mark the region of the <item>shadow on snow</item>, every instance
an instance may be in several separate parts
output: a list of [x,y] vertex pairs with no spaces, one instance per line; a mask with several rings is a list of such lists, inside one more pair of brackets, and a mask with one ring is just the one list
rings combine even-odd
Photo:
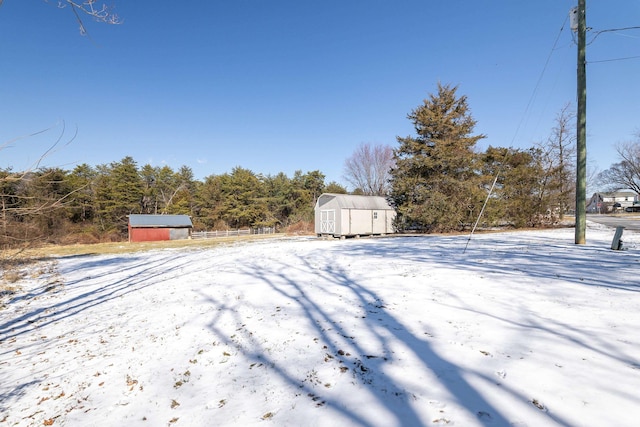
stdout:
[[[467,379],[469,375],[478,375],[448,361],[433,348],[429,341],[417,335],[387,307],[388,302],[356,278],[352,277],[347,269],[332,264],[333,255],[324,258],[320,249],[307,257],[275,261],[266,266],[250,260],[236,268],[242,273],[267,286],[304,315],[304,321],[314,329],[321,350],[342,366],[347,367],[354,379],[374,397],[377,403],[403,425],[421,425],[424,421],[417,412],[413,403],[415,397],[399,379],[387,373],[386,366],[397,360],[393,348],[400,342],[422,366],[423,370],[432,372],[444,389],[482,425],[510,425],[505,415],[485,398]],[[481,237],[492,241],[492,247],[487,254],[487,243],[483,242],[479,250],[472,241],[466,252],[462,253],[467,237],[413,237],[351,242],[330,246],[329,250],[344,251],[369,257],[372,263],[399,259],[419,265],[437,264],[480,274],[498,274],[541,281],[551,286],[558,280],[586,286],[596,286],[634,292],[640,291],[640,284],[634,282],[618,283],[609,277],[620,277],[620,271],[634,274],[638,261],[637,254],[613,253],[604,249],[572,246],[571,254],[558,259],[550,249],[549,238],[538,239],[525,233],[521,244],[500,241],[499,237]],[[149,263],[144,256],[110,260],[101,277],[89,275],[93,267],[105,268],[104,259],[96,264],[89,259],[75,267],[87,270],[87,277],[74,283],[64,283],[65,288],[76,290],[70,298],[62,300],[55,298],[49,306],[44,305],[0,324],[0,339],[4,342],[37,328],[61,321],[110,300],[185,275],[179,271],[189,268],[185,255],[173,252]],[[247,359],[264,363],[285,382],[297,388],[315,402],[319,400],[354,424],[366,427],[376,425],[360,411],[337,400],[270,355],[255,335],[248,332],[244,336],[248,344],[239,348]],[[359,326],[364,326],[365,330],[353,330],[324,306],[322,292],[336,292],[358,303],[352,314],[360,317]],[[210,296],[204,296],[220,310],[209,322],[209,329],[221,340],[233,345],[228,333],[218,327],[218,316],[231,313],[239,324],[244,324],[237,305],[229,305]],[[565,324],[557,324],[557,330],[547,331],[574,343],[627,362],[626,358],[603,351],[604,341],[596,348],[577,330]],[[459,305],[451,308],[467,310],[505,322],[513,322],[520,328],[542,328],[542,322],[519,323]],[[364,333],[375,339],[379,349],[374,354],[357,340]],[[123,262],[127,273],[123,278],[111,282],[110,275],[123,272]],[[307,283],[295,277],[308,278],[313,271],[318,279],[313,283]],[[88,277],[95,284],[85,292],[80,291]],[[557,416],[544,414],[559,425],[569,425]],[[527,397],[519,395],[517,391],[505,389],[521,401],[526,402]],[[602,275],[593,278],[594,262]],[[556,243],[551,245],[557,250],[570,246]],[[31,383],[15,388],[15,394]],[[36,290],[33,296],[42,296],[42,292]],[[96,290],[95,282],[103,283]]]

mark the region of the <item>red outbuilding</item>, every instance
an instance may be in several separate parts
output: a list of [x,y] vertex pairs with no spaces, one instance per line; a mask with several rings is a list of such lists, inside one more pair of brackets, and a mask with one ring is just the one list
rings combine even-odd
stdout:
[[155,241],[189,239],[193,225],[190,216],[186,215],[161,215],[139,214],[131,214],[128,221],[129,241],[134,242]]

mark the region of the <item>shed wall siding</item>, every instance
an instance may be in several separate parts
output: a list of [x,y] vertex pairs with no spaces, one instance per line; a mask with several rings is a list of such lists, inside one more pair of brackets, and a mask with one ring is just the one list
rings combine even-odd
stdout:
[[190,229],[188,228],[171,228],[169,231],[169,239],[172,240],[179,240],[188,239],[190,236]]
[[371,213],[372,232],[375,234],[383,234],[387,233],[386,226],[386,212],[382,210],[373,210]]
[[157,241],[170,240],[170,229],[166,228],[131,228],[130,231],[131,235],[130,240],[134,242]]
[[[389,207],[384,198],[368,196],[354,196],[322,194],[316,204],[314,221],[316,234],[321,235],[346,236],[351,236],[377,234],[389,234],[394,233],[393,222],[395,215],[395,211]],[[335,211],[335,228],[331,231],[327,228],[328,211]]]
[[348,234],[353,235],[361,235],[370,234],[373,232],[372,227],[372,211],[370,210],[348,209],[350,220]]
[[346,236],[351,235],[351,230],[350,226],[351,224],[350,211],[347,209],[340,209],[340,220],[336,228],[336,235],[342,235]]
[[389,233],[393,233],[395,232],[394,221],[395,221],[396,215],[395,211],[385,211],[386,213],[386,219],[385,217],[386,225],[386,232]]

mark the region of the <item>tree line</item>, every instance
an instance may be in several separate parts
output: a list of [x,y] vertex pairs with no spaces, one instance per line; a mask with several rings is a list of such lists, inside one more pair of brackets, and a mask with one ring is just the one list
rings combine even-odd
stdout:
[[[567,105],[559,112],[549,138],[527,149],[492,147],[480,152],[475,145],[486,136],[474,133],[476,122],[471,115],[466,96],[458,96],[456,86],[438,84],[437,90],[406,116],[414,124],[415,136],[397,137],[397,146],[361,144],[345,162],[344,179],[353,188],[352,193],[385,196],[396,210],[398,231],[461,231],[477,224],[484,227],[533,227],[553,225],[575,206],[575,143],[574,114]],[[325,184],[321,171],[295,172],[293,178],[281,173],[274,176],[265,176],[237,166],[229,173],[208,176],[203,181],[195,180],[191,169],[185,165],[176,171],[169,167],[138,166],[133,158],[126,157],[119,161],[94,167],[83,163],[70,171],[54,168],[14,172],[11,168],[0,170],[0,247],[18,246],[26,242],[55,243],[120,240],[126,237],[128,214],[190,214],[197,230],[251,227],[299,227],[310,232],[315,201],[322,192],[346,193],[346,188],[335,182]],[[621,161],[599,175],[598,182],[610,190],[629,188],[640,194],[640,133],[637,142],[620,145],[617,149]],[[63,0],[58,7],[68,6],[76,17],[82,34],[87,33],[80,14],[104,23],[117,24],[122,21],[104,2]]]
[[[398,214],[398,229],[412,229],[424,231],[462,231],[478,224],[484,227],[541,227],[556,225],[565,214],[574,210],[576,201],[576,172],[575,115],[568,104],[560,110],[548,138],[527,149],[519,149],[489,146],[484,152],[476,150],[476,143],[486,136],[473,133],[476,122],[471,115],[466,96],[457,96],[457,87],[437,85],[439,89],[408,115],[414,126],[416,135],[396,138],[399,146],[393,150],[389,175],[388,195]],[[629,189],[640,195],[640,132],[636,141],[619,144],[616,148],[620,161],[592,178],[596,185],[609,191]]]
[[236,167],[229,173],[208,176],[203,181],[195,180],[191,168],[184,166],[176,171],[168,166],[156,167],[146,164],[140,168],[132,157],[126,157],[119,161],[95,167],[82,164],[69,171],[58,168],[45,168],[34,171],[15,173],[10,170],[0,170],[0,244],[5,247],[33,241],[55,243],[118,241],[127,237],[127,214],[186,214],[192,217],[195,229],[205,230],[253,227],[269,227],[286,228],[298,223],[307,227],[312,220],[315,200],[323,191],[346,192],[344,188],[335,183],[325,184],[325,176],[319,171],[296,171],[291,178],[283,173],[272,176],[264,176],[242,167]]
[[[575,116],[568,105],[559,112],[549,138],[528,149],[520,149],[490,146],[484,151],[478,151],[477,144],[485,135],[474,133],[476,122],[471,115],[467,97],[458,95],[456,86],[438,84],[437,93],[431,95],[408,115],[415,129],[415,135],[397,138],[398,146],[390,151],[386,170],[386,179],[380,180],[377,174],[380,154],[387,151],[360,147],[346,163],[348,174],[359,176],[348,181],[357,182],[371,194],[376,194],[376,189],[383,188],[377,194],[386,195],[397,211],[397,229],[428,232],[464,231],[476,224],[486,227],[537,227],[554,225],[575,206],[575,142],[573,122]],[[370,159],[371,167],[361,167]],[[383,181],[387,184],[383,187],[377,184]]]
[[[534,227],[554,224],[570,209],[575,198],[573,165],[574,141],[571,126],[573,115],[567,106],[558,115],[555,126],[548,140],[528,149],[490,147],[480,153],[475,144],[485,136],[474,134],[475,121],[471,115],[466,96],[458,96],[456,86],[438,85],[438,91],[407,115],[415,127],[415,136],[397,137],[397,147],[361,145],[345,163],[344,179],[352,185],[352,193],[385,196],[396,209],[398,231],[446,232],[469,229],[478,219],[483,227]],[[347,193],[346,188],[336,182],[326,183],[322,171],[296,172],[290,177],[283,173],[266,176],[238,166],[230,172],[195,180],[191,168],[184,166],[175,171],[169,166],[138,165],[132,157],[126,157],[119,161],[94,167],[82,164],[69,171],[59,168],[46,168],[24,172],[14,172],[10,169],[0,170],[0,244],[5,247],[32,241],[58,243],[112,241],[127,239],[127,214],[190,214],[196,230],[232,229],[250,227],[275,227],[282,230],[293,226],[312,233],[314,203],[322,192]]]

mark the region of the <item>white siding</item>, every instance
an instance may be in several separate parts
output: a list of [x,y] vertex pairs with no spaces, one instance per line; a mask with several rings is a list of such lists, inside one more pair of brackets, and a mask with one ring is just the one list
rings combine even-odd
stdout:
[[374,210],[371,212],[372,218],[371,217],[372,229],[373,234],[387,234],[386,223],[386,211],[382,210]]
[[[318,199],[315,209],[315,231],[317,235],[351,236],[378,234],[388,234],[393,233],[393,221],[395,217],[395,212],[383,197],[343,195],[324,193]],[[328,227],[329,211],[335,211],[335,228],[332,230]]]
[[353,235],[361,235],[372,234],[372,211],[368,210],[350,209],[348,211],[350,215],[350,225],[348,234]]

